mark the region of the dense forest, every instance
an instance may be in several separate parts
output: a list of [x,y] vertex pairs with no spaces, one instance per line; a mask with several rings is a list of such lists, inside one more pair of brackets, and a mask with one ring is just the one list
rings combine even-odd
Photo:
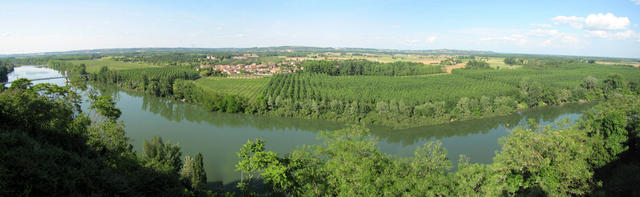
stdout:
[[[267,150],[265,141],[257,138],[239,148],[237,169],[244,177],[238,184],[238,191],[229,191],[224,195],[251,196],[393,196],[408,194],[420,196],[455,196],[588,195],[637,196],[640,192],[632,183],[640,181],[634,172],[640,171],[638,156],[640,149],[640,98],[629,90],[607,95],[607,101],[598,105],[575,124],[558,123],[558,127],[542,128],[532,124],[529,128],[519,128],[500,140],[501,149],[490,164],[469,163],[467,157],[461,156],[456,171],[451,171],[453,165],[438,141],[430,142],[417,149],[413,158],[399,158],[382,153],[377,148],[376,141],[365,127],[356,125],[345,129],[322,134],[324,143],[318,146],[304,146],[288,154],[281,155]],[[1,161],[0,195],[62,195],[151,196],[221,196],[223,192],[209,190],[206,186],[206,175],[202,167],[202,161],[207,155],[183,156],[179,146],[155,137],[145,142],[142,153],[133,152],[121,122],[116,121],[121,114],[110,97],[91,95],[89,113],[79,109],[79,96],[68,87],[45,84],[32,85],[28,80],[20,79],[0,93],[1,147],[7,151],[0,155]],[[92,120],[88,113],[100,114]],[[178,78],[176,84],[184,82]]]
[[305,72],[318,73],[326,74],[332,76],[372,75],[387,76],[400,76],[421,75],[441,73],[443,72],[439,65],[425,65],[421,63],[404,62],[382,63],[360,60],[347,60],[343,61],[305,61],[300,65],[305,68]]
[[0,82],[7,82],[8,80],[8,74],[13,71],[14,64],[8,61],[0,59]]
[[[0,157],[0,196],[180,196],[193,196],[214,195],[209,191],[205,191],[206,179],[202,165],[202,155],[186,156],[183,161],[180,147],[169,142],[163,142],[161,138],[154,138],[145,142],[143,154],[134,152],[121,122],[117,121],[121,113],[110,97],[93,95],[91,99],[90,112],[83,112],[80,108],[80,96],[69,88],[48,84],[33,85],[25,78],[13,82],[10,87],[0,92],[0,147],[3,151]],[[100,114],[92,120],[88,117],[90,113]]]

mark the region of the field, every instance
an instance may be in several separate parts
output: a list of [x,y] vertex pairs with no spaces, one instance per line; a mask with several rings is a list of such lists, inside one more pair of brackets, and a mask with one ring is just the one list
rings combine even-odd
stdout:
[[89,60],[75,60],[67,61],[76,64],[86,64],[87,68],[87,72],[92,73],[98,72],[101,67],[106,66],[111,70],[119,70],[132,69],[141,68],[158,67],[150,64],[138,63],[131,63],[118,61],[108,58],[101,58],[103,59]]
[[630,65],[634,67],[640,67],[640,62],[625,61],[617,62],[601,61],[599,61],[595,62],[599,64],[610,65]]
[[249,98],[254,98],[259,95],[264,85],[267,84],[270,78],[239,79],[224,78],[212,77],[209,77],[196,80],[197,85],[217,92],[238,95]]
[[640,71],[636,68],[625,66],[608,66],[597,64],[576,63],[574,64],[566,64],[555,67],[541,68],[527,68],[503,70],[459,70],[454,71],[454,74],[462,75],[467,77],[476,79],[493,80],[509,84],[516,86],[524,79],[538,82],[555,87],[570,88],[576,87],[582,83],[584,78],[591,76],[599,80],[603,80],[607,78],[609,74],[616,73],[621,74],[624,79],[636,82],[640,77]]
[[517,93],[519,84],[523,79],[541,84],[570,89],[579,86],[588,75],[603,81],[610,73],[619,73],[626,79],[640,79],[640,72],[635,68],[624,66],[606,66],[594,64],[568,64],[557,67],[549,68],[528,68],[501,70],[467,70],[461,69],[453,71],[453,74],[445,75],[391,77],[387,76],[330,76],[322,74],[285,74],[272,77],[249,79],[240,79],[209,77],[197,80],[196,84],[218,92],[234,94],[250,98],[254,98],[262,93],[268,96],[300,99],[321,98],[333,100],[371,102],[396,100],[405,102],[409,104],[418,104],[430,101],[442,101],[455,102],[462,97],[468,97],[477,98],[483,96],[493,97],[502,96],[512,96]]

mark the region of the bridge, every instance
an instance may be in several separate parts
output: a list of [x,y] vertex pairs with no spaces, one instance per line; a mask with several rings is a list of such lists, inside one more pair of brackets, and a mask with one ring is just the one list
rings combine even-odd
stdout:
[[[30,79],[28,80],[33,81],[47,80],[54,79],[60,79],[65,78],[65,79],[77,77],[81,77],[88,76],[88,74],[83,74],[85,75],[79,75],[65,76],[49,77],[44,78]],[[5,84],[9,84],[13,82],[14,81],[10,81],[8,82],[2,82],[3,86]]]

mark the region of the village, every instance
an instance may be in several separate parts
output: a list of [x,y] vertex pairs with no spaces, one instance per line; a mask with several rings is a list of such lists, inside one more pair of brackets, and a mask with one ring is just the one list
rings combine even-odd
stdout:
[[[299,70],[303,70],[305,68],[298,66],[301,61],[284,61],[276,63],[274,62],[244,64],[219,64],[215,65],[205,64],[201,64],[199,71],[205,69],[210,69],[213,71],[217,70],[225,74],[243,74],[248,75],[269,76],[274,74],[283,73],[290,73],[295,72]],[[212,59],[216,57],[211,56],[207,56],[207,59]],[[233,59],[245,57],[243,56],[237,56]]]

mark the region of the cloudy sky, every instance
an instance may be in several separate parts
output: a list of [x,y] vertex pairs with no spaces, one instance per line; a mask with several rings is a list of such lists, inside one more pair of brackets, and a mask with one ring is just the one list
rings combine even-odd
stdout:
[[626,57],[640,57],[640,0],[574,1],[541,0],[533,1],[451,1],[357,1],[341,0],[295,1],[161,1],[8,1],[0,0],[0,54],[7,54],[105,48],[158,47],[256,47],[290,45],[328,47],[356,47],[398,49],[458,49],[487,50],[499,52]]

